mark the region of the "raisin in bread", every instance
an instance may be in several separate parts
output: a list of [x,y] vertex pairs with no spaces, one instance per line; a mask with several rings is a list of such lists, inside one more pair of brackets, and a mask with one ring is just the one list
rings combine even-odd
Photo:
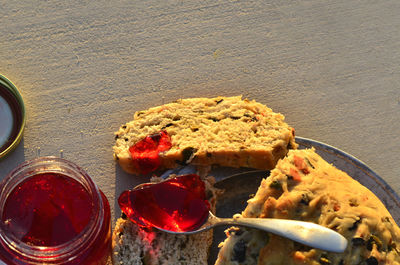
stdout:
[[268,178],[264,179],[254,197],[248,200],[248,204],[241,215],[245,217],[295,219],[317,223],[335,230],[347,238],[349,243],[344,253],[330,253],[308,247],[281,237],[250,229],[231,228],[226,231],[228,237],[222,244],[216,265],[231,264],[248,265],[252,264],[265,265],[318,264],[348,265],[365,264],[369,265],[386,264],[400,264],[400,231],[392,217],[380,200],[369,190],[344,172],[337,169],[325,161],[311,149],[289,151],[288,156],[279,162]]
[[[194,265],[208,265],[207,261],[210,247],[213,239],[213,235],[211,230],[206,232],[192,235],[178,235],[170,234],[156,230],[146,230],[141,228],[130,220],[123,214],[117,221],[112,238],[112,246],[113,252],[112,257],[114,265]],[[211,206],[211,211],[215,212],[215,207],[217,196],[221,191],[213,187],[215,180],[212,176],[204,179],[206,191],[206,196]],[[161,178],[151,178],[155,182],[161,181]]]
[[[144,111],[139,111],[134,114],[134,119],[122,126],[115,134],[114,157],[125,171],[136,174],[145,173],[137,159],[132,159],[130,148],[147,137],[160,138],[160,132],[169,137],[170,145],[162,149],[158,154],[158,169],[173,168],[190,161],[193,165],[209,165],[216,164],[221,166],[238,167],[246,167],[262,169],[272,169],[278,160],[286,155],[288,149],[297,147],[294,138],[294,130],[284,122],[284,116],[274,112],[265,105],[236,96],[235,97],[199,98],[180,99],[170,104],[154,107]],[[152,163],[149,158],[146,163]]]

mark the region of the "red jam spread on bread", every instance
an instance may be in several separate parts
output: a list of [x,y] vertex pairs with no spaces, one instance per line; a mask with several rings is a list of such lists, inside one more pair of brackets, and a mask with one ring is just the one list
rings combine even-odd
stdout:
[[204,182],[196,174],[190,174],[177,177],[155,184],[145,184],[135,189],[123,192],[120,196],[118,202],[122,211],[128,218],[142,227],[147,228],[155,227],[171,231],[179,232],[190,231],[198,228],[207,220],[210,208],[210,204],[206,199]]
[[161,162],[160,163],[159,153],[165,151],[169,150],[172,146],[170,137],[166,131],[161,131],[161,132],[147,136],[146,137],[129,148],[129,151],[133,160],[133,161],[142,174],[146,174],[151,172],[155,170],[160,166]]

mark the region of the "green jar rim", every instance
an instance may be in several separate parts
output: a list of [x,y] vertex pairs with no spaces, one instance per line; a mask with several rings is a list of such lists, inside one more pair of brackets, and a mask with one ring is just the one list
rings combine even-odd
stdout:
[[[0,74],[0,89],[7,89],[11,94],[14,98],[18,104],[18,115],[21,116],[19,120],[18,129],[18,133],[13,137],[12,141],[7,142],[2,146],[0,142],[0,148],[5,150],[0,152],[0,160],[4,158],[17,147],[20,142],[22,138],[25,126],[26,121],[26,117],[25,108],[24,102],[20,92],[14,84],[8,79],[4,76]],[[12,111],[15,112],[15,108],[11,108]],[[4,148],[5,145],[5,149]]]

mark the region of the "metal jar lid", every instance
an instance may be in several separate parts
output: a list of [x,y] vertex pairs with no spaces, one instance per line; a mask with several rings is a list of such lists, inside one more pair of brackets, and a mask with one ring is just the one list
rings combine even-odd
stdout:
[[26,119],[24,102],[20,93],[13,83],[4,76],[0,75],[0,160],[16,148],[16,147],[20,142],[22,137]]

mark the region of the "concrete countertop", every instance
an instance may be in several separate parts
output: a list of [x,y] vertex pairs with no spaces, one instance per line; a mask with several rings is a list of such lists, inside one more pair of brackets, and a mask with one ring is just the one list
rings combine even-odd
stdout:
[[0,12],[0,73],[8,77],[21,90],[27,107],[27,123],[24,137],[18,148],[7,159],[0,161],[0,178],[23,161],[45,155],[61,156],[82,166],[102,189],[110,201],[113,213],[119,211],[115,201],[124,182],[138,183],[146,180],[142,177],[131,177],[122,172],[112,158],[113,133],[121,124],[131,120],[135,111],[175,100],[181,97],[197,97],[242,95],[261,102],[286,116],[286,121],[295,128],[298,135],[327,143],[355,156],[364,162],[400,193],[399,173],[400,123],[400,1],[351,1],[343,0],[332,2],[316,0],[294,1],[182,1],[178,0],[160,1],[2,1]]

